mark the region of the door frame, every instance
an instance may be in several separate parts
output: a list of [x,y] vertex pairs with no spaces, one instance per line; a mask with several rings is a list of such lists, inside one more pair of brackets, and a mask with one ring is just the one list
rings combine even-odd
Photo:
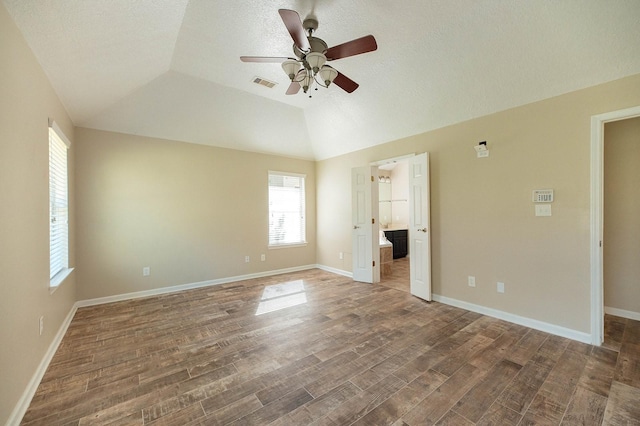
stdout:
[[634,107],[591,116],[591,167],[590,177],[591,195],[590,208],[591,212],[590,229],[591,303],[591,336],[592,344],[600,346],[603,342],[604,336],[604,290],[603,267],[603,250],[602,246],[603,236],[604,180],[604,127],[605,123],[640,117],[640,106]]
[[[424,156],[426,160],[426,185],[425,190],[428,197],[427,203],[429,211],[427,213],[427,222],[430,222],[430,177],[429,152],[411,153],[391,158],[371,162],[369,165],[377,167],[402,161],[407,162],[409,170],[407,172],[409,191],[411,190],[412,184],[411,173],[412,161],[418,157]],[[419,258],[412,258],[415,254],[415,250],[409,249],[410,275],[409,279],[410,293],[414,296],[427,301],[432,301],[431,264],[431,230],[430,223],[426,223],[425,229],[428,229],[428,258],[425,265],[429,275],[428,280],[426,280],[427,290],[426,294],[420,295],[415,291],[414,282],[415,284],[414,267],[419,263]],[[407,223],[408,239],[407,243],[411,248],[412,234],[417,231],[412,227],[412,223]],[[379,209],[379,202],[371,208]],[[377,245],[374,249],[379,253],[380,249]],[[411,201],[411,196],[410,194],[407,201]],[[412,213],[408,214],[411,218]]]
[[[393,163],[397,163],[399,161],[407,161],[411,158],[415,157],[416,153],[412,153],[404,155],[376,161],[370,163],[370,166],[375,166],[379,169],[380,166]],[[378,260],[380,257],[380,248],[378,244],[375,249],[378,253]],[[379,203],[375,207],[375,209],[379,209]],[[380,273],[380,282],[382,279]],[[378,218],[379,220],[379,213]],[[410,251],[409,256],[410,258]],[[374,206],[371,207],[374,208]]]

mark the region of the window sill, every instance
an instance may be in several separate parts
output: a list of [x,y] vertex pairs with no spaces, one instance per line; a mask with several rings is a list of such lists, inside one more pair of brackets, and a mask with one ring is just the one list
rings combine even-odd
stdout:
[[295,247],[304,247],[308,245],[307,242],[302,242],[298,243],[281,244],[275,245],[269,245],[268,248],[269,250],[274,249],[294,248]]
[[53,294],[57,289],[66,279],[71,273],[74,269],[75,268],[67,268],[62,270],[51,279],[50,282],[49,290],[50,294]]

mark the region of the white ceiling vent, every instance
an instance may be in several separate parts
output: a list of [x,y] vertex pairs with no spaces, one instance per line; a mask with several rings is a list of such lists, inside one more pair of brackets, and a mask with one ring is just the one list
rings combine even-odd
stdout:
[[278,83],[270,81],[263,78],[258,77],[254,77],[253,82],[260,85],[270,88],[272,88]]

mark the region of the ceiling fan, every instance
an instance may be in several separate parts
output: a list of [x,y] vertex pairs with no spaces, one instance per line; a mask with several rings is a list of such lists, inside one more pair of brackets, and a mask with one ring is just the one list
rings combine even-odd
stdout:
[[377,50],[377,44],[375,39],[371,34],[330,48],[322,39],[313,36],[313,32],[318,29],[318,22],[315,18],[309,17],[302,22],[296,11],[285,9],[279,9],[279,13],[294,42],[293,47],[293,52],[297,58],[285,57],[240,56],[242,62],[267,62],[282,63],[282,68],[292,82],[285,94],[290,95],[297,94],[301,87],[306,94],[314,82],[325,88],[333,83],[349,93],[355,91],[360,85],[325,63],[331,61]]

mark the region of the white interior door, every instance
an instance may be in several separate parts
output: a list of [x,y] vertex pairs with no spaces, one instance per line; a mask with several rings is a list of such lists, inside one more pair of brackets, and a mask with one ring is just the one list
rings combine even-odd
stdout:
[[410,277],[410,290],[413,295],[431,302],[431,271],[430,206],[429,171],[428,152],[409,158],[409,203]]
[[377,209],[371,208],[378,205],[378,183],[376,166],[367,166],[352,169],[352,240],[353,280],[362,282],[375,283],[380,281],[379,247]]

